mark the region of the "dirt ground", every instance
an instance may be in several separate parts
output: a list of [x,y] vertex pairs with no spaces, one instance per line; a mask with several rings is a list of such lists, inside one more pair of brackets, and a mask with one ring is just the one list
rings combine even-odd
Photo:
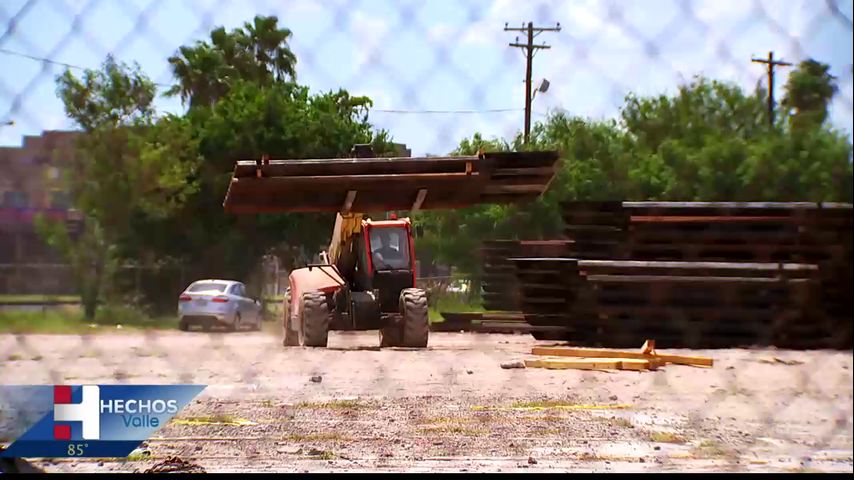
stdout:
[[201,383],[209,387],[129,459],[39,459],[34,462],[49,471],[141,472],[167,457],[177,456],[213,472],[310,472],[341,471],[478,472],[791,471],[854,472],[852,460],[852,352],[760,350],[678,351],[715,358],[713,369],[673,366],[654,372],[614,372],[500,368],[499,363],[525,358],[533,345],[551,345],[524,335],[432,333],[428,350],[378,349],[377,332],[332,333],[328,349],[283,348],[277,333],[242,333],[160,332],[145,334],[118,333],[87,336],[39,335],[0,335],[0,376],[3,384],[163,383]]

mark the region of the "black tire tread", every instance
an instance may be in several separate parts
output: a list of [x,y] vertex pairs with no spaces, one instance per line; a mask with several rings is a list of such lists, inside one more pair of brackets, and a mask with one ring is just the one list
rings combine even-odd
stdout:
[[328,342],[329,320],[329,309],[326,296],[323,292],[316,291],[312,292],[307,292],[303,294],[303,304],[301,309],[303,334],[303,345],[310,347],[326,347]]
[[403,327],[402,344],[405,347],[416,348],[427,348],[429,332],[428,309],[428,304],[426,292],[417,288],[406,288],[401,293],[401,303],[403,318]]

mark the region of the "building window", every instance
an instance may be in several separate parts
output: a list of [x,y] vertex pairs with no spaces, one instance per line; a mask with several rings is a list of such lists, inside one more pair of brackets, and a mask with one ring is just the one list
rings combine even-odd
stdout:
[[28,206],[28,198],[26,192],[16,191],[8,191],[4,192],[3,199],[3,207],[20,208],[24,208]]
[[52,191],[50,195],[50,208],[59,209],[68,209],[70,206],[70,197],[67,192],[59,191]]

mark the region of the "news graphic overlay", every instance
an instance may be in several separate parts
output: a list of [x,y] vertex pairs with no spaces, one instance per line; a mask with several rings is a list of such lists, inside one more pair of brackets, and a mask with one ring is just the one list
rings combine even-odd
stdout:
[[180,411],[207,386],[203,385],[81,385],[77,386],[58,385],[54,386],[0,386],[0,434],[16,439],[0,456],[7,457],[125,457]]

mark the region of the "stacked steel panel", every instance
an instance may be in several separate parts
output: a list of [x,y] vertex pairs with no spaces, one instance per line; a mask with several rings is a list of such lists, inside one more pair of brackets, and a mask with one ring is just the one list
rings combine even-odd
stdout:
[[573,331],[567,338],[585,344],[631,347],[646,338],[656,338],[660,345],[701,348],[746,345],[773,345],[790,348],[850,348],[852,344],[852,210],[850,204],[781,204],[607,202],[565,204],[567,254],[559,258],[515,258],[521,310],[532,325],[564,325]]
[[481,276],[482,280],[481,286],[484,309],[492,311],[516,312],[520,310],[520,304],[521,294],[516,276],[516,270],[511,258],[526,256],[541,256],[558,257],[567,255],[570,242],[562,240],[532,241],[502,240],[484,242],[480,252],[482,269]]

